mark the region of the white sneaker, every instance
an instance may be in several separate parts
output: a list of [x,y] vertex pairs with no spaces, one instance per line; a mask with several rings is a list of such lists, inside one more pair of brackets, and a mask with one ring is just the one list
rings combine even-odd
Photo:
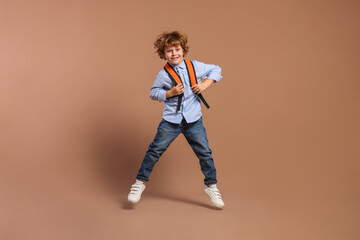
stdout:
[[223,208],[225,204],[224,203],[221,197],[220,191],[216,188],[217,189],[213,189],[207,186],[207,185],[204,187],[204,191],[210,198],[210,199],[215,206],[219,208]]
[[136,203],[140,200],[142,192],[145,190],[146,186],[145,184],[140,184],[136,183],[132,185],[131,188],[130,192],[128,196],[128,201],[132,203]]

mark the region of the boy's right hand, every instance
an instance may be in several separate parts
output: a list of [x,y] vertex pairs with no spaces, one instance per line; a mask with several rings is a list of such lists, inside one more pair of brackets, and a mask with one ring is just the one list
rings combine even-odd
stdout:
[[183,93],[184,91],[183,85],[181,84],[177,84],[179,85],[174,86],[172,89],[167,91],[166,94],[166,98],[167,98],[179,95]]

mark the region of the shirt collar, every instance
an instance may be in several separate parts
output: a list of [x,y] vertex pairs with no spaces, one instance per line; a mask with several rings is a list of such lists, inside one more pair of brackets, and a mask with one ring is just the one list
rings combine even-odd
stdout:
[[185,65],[185,61],[183,60],[180,65],[173,65],[169,63],[174,69],[174,70],[177,69],[185,69],[186,68]]

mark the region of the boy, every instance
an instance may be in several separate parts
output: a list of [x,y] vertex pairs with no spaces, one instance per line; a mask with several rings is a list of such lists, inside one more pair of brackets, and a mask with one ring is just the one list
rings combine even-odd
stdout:
[[[147,151],[136,177],[136,182],[131,186],[131,190],[128,196],[129,203],[137,203],[140,199],[142,193],[146,187],[145,182],[149,182],[149,177],[155,164],[163,153],[177,136],[182,132],[200,161],[201,170],[205,177],[205,185],[204,190],[207,194],[214,205],[219,208],[224,207],[220,192],[217,188],[216,171],[212,156],[212,152],[208,145],[208,141],[202,120],[201,101],[208,107],[201,94],[206,89],[213,83],[221,80],[221,68],[217,66],[202,63],[200,62],[183,60],[189,49],[187,42],[187,36],[177,31],[172,32],[165,32],[159,36],[154,43],[157,52],[160,58],[167,61],[167,63],[157,76],[150,92],[151,100],[164,101],[163,118],[159,125],[156,136]],[[195,70],[195,74],[191,74],[191,67]],[[194,79],[193,83],[190,82],[191,78]]]

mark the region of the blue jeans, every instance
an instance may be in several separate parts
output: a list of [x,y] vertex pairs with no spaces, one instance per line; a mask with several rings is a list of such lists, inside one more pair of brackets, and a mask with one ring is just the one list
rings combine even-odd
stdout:
[[203,126],[202,117],[200,119],[192,123],[187,124],[184,118],[180,124],[171,123],[164,120],[161,121],[158,128],[157,133],[153,141],[150,145],[146,153],[141,166],[137,174],[136,179],[148,182],[149,181],[149,177],[156,163],[163,153],[180,133],[183,133],[186,139],[199,159],[202,173],[205,175],[204,183],[208,185],[217,183],[215,165],[212,156],[212,152],[208,145],[208,141],[205,127]]

